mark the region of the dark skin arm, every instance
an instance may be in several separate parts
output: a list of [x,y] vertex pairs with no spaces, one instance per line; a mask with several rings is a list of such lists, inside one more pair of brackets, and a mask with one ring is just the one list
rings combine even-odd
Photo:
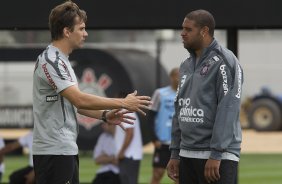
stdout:
[[21,147],[20,143],[17,141],[13,142],[8,144],[0,150],[0,156],[4,156],[4,155],[13,151]]
[[130,144],[133,138],[134,134],[134,128],[128,128],[126,129],[125,130],[125,137],[124,142],[120,151],[118,155],[118,159],[122,159],[124,158],[124,154],[126,150]]
[[210,183],[218,181],[220,178],[219,170],[221,161],[220,160],[208,159],[206,163],[205,168],[204,175],[208,183]]

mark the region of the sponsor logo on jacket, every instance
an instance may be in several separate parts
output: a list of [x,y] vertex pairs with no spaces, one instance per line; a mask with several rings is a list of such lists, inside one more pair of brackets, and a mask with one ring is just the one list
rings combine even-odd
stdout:
[[224,92],[224,95],[226,95],[228,91],[228,82],[227,84],[228,80],[227,80],[226,65],[224,64],[220,66],[220,70],[222,77],[223,83],[222,84]]
[[180,98],[178,101],[180,109],[179,117],[182,122],[193,123],[204,123],[204,113],[203,109],[193,107],[190,103],[191,102],[190,98]]
[[183,75],[180,82],[180,86],[181,88],[184,84],[187,77],[187,75]]
[[46,63],[42,65],[42,67],[47,79],[49,82],[49,83],[52,87],[52,88],[56,90],[57,88],[57,87],[51,76],[48,71],[47,66],[46,68],[47,63]]
[[239,64],[237,65],[238,69],[238,88],[236,97],[239,98],[241,97],[241,93],[242,79],[242,71]]

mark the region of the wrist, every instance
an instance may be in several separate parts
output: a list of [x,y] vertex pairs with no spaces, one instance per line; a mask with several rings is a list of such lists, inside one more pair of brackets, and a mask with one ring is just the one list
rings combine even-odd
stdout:
[[124,101],[126,101],[124,97],[122,100],[121,98],[121,108],[123,109],[127,109],[126,102]]
[[106,114],[110,111],[108,110],[104,110],[102,114],[101,119],[102,120],[105,122],[107,122],[107,119]]

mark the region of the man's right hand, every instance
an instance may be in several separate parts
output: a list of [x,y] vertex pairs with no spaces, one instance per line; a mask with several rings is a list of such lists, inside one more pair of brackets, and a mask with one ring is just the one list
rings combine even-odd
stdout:
[[131,111],[138,112],[144,115],[146,115],[146,113],[141,109],[149,109],[149,105],[151,105],[150,97],[148,96],[137,96],[137,92],[136,90],[132,93],[127,95],[126,98],[124,98],[122,102],[123,102],[123,107],[128,110]]
[[168,164],[167,167],[167,173],[168,177],[172,179],[173,181],[178,182],[179,176],[179,162],[181,162],[177,159],[170,159]]

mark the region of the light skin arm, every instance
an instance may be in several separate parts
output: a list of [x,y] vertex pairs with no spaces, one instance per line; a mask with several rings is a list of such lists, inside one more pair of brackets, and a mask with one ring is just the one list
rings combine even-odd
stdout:
[[125,138],[123,144],[119,153],[118,156],[119,159],[123,159],[124,158],[124,154],[126,150],[130,144],[133,138],[134,134],[134,128],[127,128],[125,131]]
[[60,94],[71,102],[77,109],[94,110],[115,109],[119,109],[124,108],[131,111],[138,112],[144,115],[145,115],[145,112],[141,109],[148,109],[148,105],[152,104],[150,103],[150,97],[146,96],[137,96],[137,91],[126,96],[128,97],[124,98],[107,98],[89,94],[80,91],[76,84],[63,90]]

